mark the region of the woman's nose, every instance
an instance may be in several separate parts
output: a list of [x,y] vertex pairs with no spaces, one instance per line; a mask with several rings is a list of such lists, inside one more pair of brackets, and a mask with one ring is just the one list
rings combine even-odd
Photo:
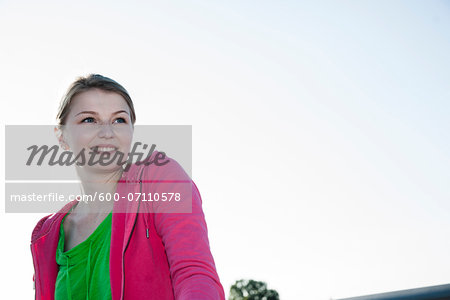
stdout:
[[114,135],[112,126],[110,125],[112,124],[101,124],[100,126],[99,133],[99,137],[106,138],[110,138]]

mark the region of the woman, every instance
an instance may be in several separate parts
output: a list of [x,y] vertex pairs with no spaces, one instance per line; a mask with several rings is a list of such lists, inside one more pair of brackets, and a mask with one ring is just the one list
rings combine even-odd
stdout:
[[[117,161],[107,164],[75,164],[76,170],[81,182],[84,195],[113,195],[114,201],[72,201],[54,215],[46,216],[38,222],[32,234],[31,249],[35,271],[34,278],[37,299],[225,299],[223,288],[220,282],[210,250],[205,219],[202,209],[201,195],[194,183],[175,160],[166,157],[165,165],[147,164],[158,159],[156,152],[145,160],[146,164],[133,164],[125,169],[126,157],[112,154],[129,154],[136,118],[132,100],[126,90],[112,79],[96,74],[80,78],[71,85],[61,103],[58,115],[59,126],[56,131],[62,148],[75,154],[87,151],[96,157],[114,157]],[[181,201],[163,202],[148,201],[144,195],[172,192],[189,196]]]

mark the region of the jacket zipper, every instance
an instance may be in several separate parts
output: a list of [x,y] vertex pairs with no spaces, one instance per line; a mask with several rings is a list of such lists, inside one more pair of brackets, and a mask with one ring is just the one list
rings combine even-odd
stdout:
[[[125,272],[124,268],[125,266],[124,259],[125,255],[125,251],[128,246],[129,242],[131,238],[129,240],[128,238],[127,244],[125,246],[124,250],[122,254],[122,291],[121,300],[125,299],[124,298],[124,292],[125,276]],[[134,229],[136,222],[137,217],[133,223],[133,227],[131,233],[131,235],[134,230]]]
[[[122,291],[121,300],[124,300],[124,294],[125,276],[125,265],[124,261],[125,253],[126,248],[127,248],[131,238],[132,237],[128,238],[128,239],[124,249],[122,253]],[[142,174],[144,170],[145,165],[144,165],[141,170],[139,179],[140,189],[141,194],[142,192]],[[130,235],[133,233],[137,219],[137,215],[133,223],[133,227],[130,233]],[[137,214],[140,208],[141,201],[139,201],[138,209]]]

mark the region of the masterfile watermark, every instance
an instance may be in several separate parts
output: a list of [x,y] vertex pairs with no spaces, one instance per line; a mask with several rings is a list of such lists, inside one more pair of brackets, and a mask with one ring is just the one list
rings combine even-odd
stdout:
[[[86,148],[81,149],[76,155],[71,151],[66,151],[59,152],[60,148],[57,144],[50,147],[47,145],[32,145],[27,148],[30,152],[29,157],[26,162],[27,167],[33,164],[41,166],[46,158],[50,155],[48,162],[49,166],[59,165],[60,166],[70,166],[75,164],[78,166],[94,166],[98,164],[102,166],[111,165],[115,163],[120,166],[125,165],[124,171],[128,171],[133,161],[134,157],[137,157],[136,165],[146,164],[146,166],[153,163],[157,166],[163,166],[169,163],[164,152],[157,152],[154,159],[150,159],[157,145],[153,144],[147,153],[147,155],[144,159],[144,152],[137,151],[137,148],[142,145],[143,151],[149,146],[140,142],[135,142],[130,153],[128,153],[128,158],[124,161],[126,154],[120,151],[108,152],[100,152],[98,145],[88,152],[88,160],[86,157]],[[99,153],[99,157],[96,159]]]
[[[192,206],[193,184],[191,179],[192,167],[192,125],[147,125],[135,126],[125,140],[119,131],[116,136],[113,127],[108,138],[101,134],[96,135],[96,127],[83,127],[82,132],[70,128],[61,135],[55,135],[55,125],[5,125],[5,191],[4,198],[5,212],[54,213],[66,204],[75,200],[79,202],[104,201],[114,202],[115,211],[125,213],[129,212],[129,206],[139,201],[141,207],[160,212],[189,213]],[[65,138],[63,145],[59,139],[61,136]]]

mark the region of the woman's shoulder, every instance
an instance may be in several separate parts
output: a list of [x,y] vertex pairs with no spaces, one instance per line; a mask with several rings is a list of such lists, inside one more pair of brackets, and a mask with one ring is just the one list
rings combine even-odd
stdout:
[[57,212],[52,214],[47,215],[41,218],[37,223],[34,228],[32,232],[31,239],[31,243],[33,243],[40,238],[46,235],[51,229],[54,225],[56,221],[64,216],[72,207],[77,201],[78,200],[73,200],[67,204]]
[[141,161],[135,162],[126,167],[123,176],[124,181],[131,182],[139,182],[139,180],[144,180],[144,183],[153,182],[172,180],[190,180],[190,176],[177,160],[169,156],[165,153],[161,151],[154,151],[152,154]]
[[189,180],[190,176],[178,161],[174,158],[167,155],[163,152],[159,152],[143,161],[143,164],[141,164],[141,168],[144,168],[143,172],[143,176],[145,179],[162,180]]

